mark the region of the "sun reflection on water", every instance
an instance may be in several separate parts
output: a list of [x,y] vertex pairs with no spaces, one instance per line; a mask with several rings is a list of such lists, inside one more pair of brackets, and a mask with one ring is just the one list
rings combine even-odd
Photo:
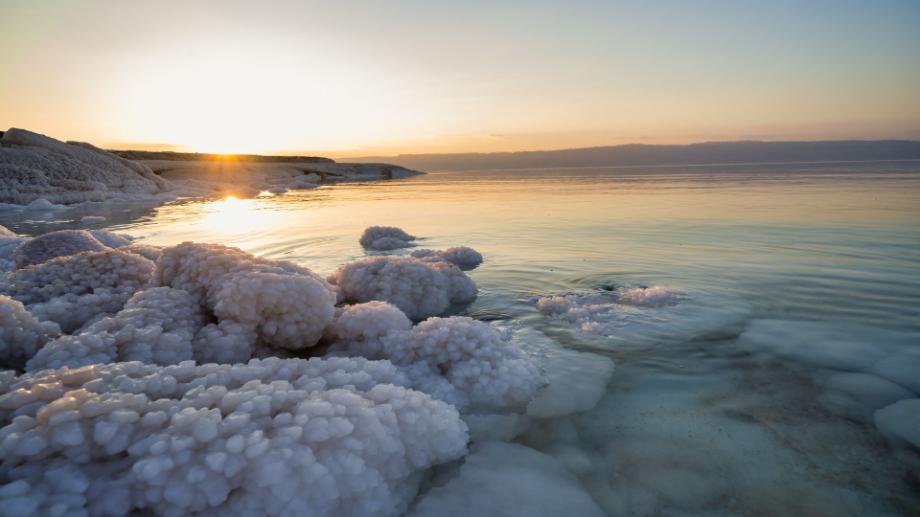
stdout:
[[255,199],[239,199],[231,194],[220,200],[209,203],[205,209],[201,224],[208,229],[225,235],[247,233],[268,229],[271,225],[273,219],[277,218],[277,213],[271,211],[259,209],[259,201]]

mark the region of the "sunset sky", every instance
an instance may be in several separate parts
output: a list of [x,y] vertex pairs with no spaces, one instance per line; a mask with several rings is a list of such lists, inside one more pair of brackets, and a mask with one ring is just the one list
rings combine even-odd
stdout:
[[920,4],[917,0],[683,1],[452,2],[448,1],[228,2],[22,1],[0,0],[0,128],[23,127],[63,139],[85,140],[109,148],[175,149],[216,152],[319,153],[337,156],[432,152],[533,150],[631,143],[681,143],[711,140],[885,138],[920,138]]

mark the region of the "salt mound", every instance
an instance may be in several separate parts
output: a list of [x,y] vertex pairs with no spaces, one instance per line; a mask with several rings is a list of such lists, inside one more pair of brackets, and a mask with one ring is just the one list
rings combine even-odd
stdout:
[[455,409],[422,393],[391,384],[402,379],[390,363],[340,358],[336,359],[254,360],[245,365],[195,365],[189,362],[163,368],[134,362],[45,371],[16,378],[3,377],[6,394],[0,397],[0,452],[6,484],[0,491],[0,506],[13,515],[79,513],[121,515],[137,512],[178,515],[206,511],[220,514],[301,515],[394,515],[404,512],[415,493],[420,475],[431,466],[456,459],[464,453],[468,434]]
[[536,302],[536,307],[542,313],[568,323],[584,334],[603,336],[606,341],[630,346],[679,340],[687,340],[714,336],[729,337],[741,331],[749,311],[747,304],[740,300],[736,300],[727,295],[697,291],[690,293],[659,286],[622,288],[614,291],[604,291],[541,297]]
[[120,310],[131,296],[149,282],[154,273],[154,263],[140,256],[115,250],[97,252],[85,252],[70,256],[57,257],[43,263],[14,271],[6,277],[6,282],[0,284],[0,293],[20,301],[40,320],[49,320],[58,323],[64,332],[72,332],[94,317],[102,313],[114,313]]
[[87,251],[92,251],[96,252],[105,250],[109,248],[98,240],[89,232],[85,230],[61,230],[47,233],[31,239],[23,243],[14,251],[13,256],[17,268],[22,268],[31,265],[43,263],[55,257],[68,256]]
[[93,237],[105,246],[112,248],[120,248],[131,244],[133,237],[126,235],[114,233],[106,230],[89,230]]
[[30,313],[26,310],[23,304],[6,296],[0,295],[0,369],[21,369],[30,358],[49,340],[57,336],[60,332],[59,326],[52,322],[40,322]]
[[417,238],[396,227],[378,226],[372,226],[365,229],[359,241],[362,246],[367,249],[383,251],[409,247],[413,244],[410,242]]
[[[294,350],[313,346],[318,342],[325,328],[333,319],[336,296],[332,287],[323,279],[308,269],[289,262],[268,260],[255,257],[238,249],[217,245],[185,243],[162,250],[152,284],[186,290],[204,307],[221,321],[233,322],[245,334],[254,334],[263,345]],[[218,326],[207,329],[214,339],[224,339],[227,335]]]
[[586,517],[606,515],[584,489],[578,479],[553,457],[524,446],[510,443],[485,442],[475,445],[460,469],[459,474],[444,485],[433,489],[421,498],[410,513],[410,517],[487,515],[500,516],[525,515],[529,517],[556,517],[564,515]]
[[15,269],[15,262],[13,258],[13,254],[18,246],[29,239],[19,237],[4,227],[0,226],[4,231],[0,232],[0,273],[7,271],[11,271]]
[[463,246],[459,247],[454,247],[443,250],[421,249],[413,251],[410,256],[417,258],[428,260],[443,260],[451,263],[459,267],[464,270],[470,270],[475,268],[481,264],[483,260],[482,254],[471,248]]
[[[26,369],[30,371],[67,366],[72,368],[89,364],[128,361],[138,361],[162,365],[175,364],[198,357],[193,351],[192,340],[205,323],[205,316],[196,300],[185,291],[164,287],[159,287],[138,292],[128,301],[123,309],[113,316],[103,318],[83,328],[75,335],[62,337],[47,344],[29,362]],[[250,359],[248,354],[239,361]]]
[[140,244],[131,244],[118,248],[122,251],[139,255],[144,257],[152,261],[156,262],[162,253],[162,248],[156,246]]
[[476,285],[458,267],[442,262],[428,263],[415,258],[386,256],[361,259],[345,264],[330,276],[330,281],[337,285],[344,300],[353,303],[358,303],[376,300],[392,303],[414,320],[442,314],[453,304],[471,303],[476,298]]
[[332,326],[332,334],[340,339],[330,347],[329,353],[388,360],[404,369],[414,387],[463,410],[510,411],[523,411],[543,384],[541,373],[535,363],[491,325],[465,317],[431,318],[409,330],[409,320],[393,306],[376,302],[346,308]]
[[0,138],[0,202],[25,205],[38,200],[45,204],[44,208],[54,208],[54,203],[74,203],[112,199],[136,199],[147,198],[170,189],[168,182],[156,175],[144,165],[126,160],[85,143],[65,143],[39,134],[11,127]]

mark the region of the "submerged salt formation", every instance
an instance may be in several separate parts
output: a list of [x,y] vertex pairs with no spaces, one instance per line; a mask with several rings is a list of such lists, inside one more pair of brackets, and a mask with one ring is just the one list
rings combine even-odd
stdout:
[[482,255],[474,249],[463,246],[458,247],[454,247],[443,250],[421,249],[411,252],[410,256],[425,260],[443,260],[453,264],[464,270],[474,269],[482,263],[483,259]]
[[396,227],[380,226],[372,226],[365,229],[358,242],[365,248],[378,251],[385,251],[413,246],[412,242],[417,238]]
[[376,300],[392,303],[413,320],[418,320],[445,313],[452,304],[467,304],[476,299],[476,287],[474,282],[455,266],[441,261],[427,262],[415,258],[386,256],[362,259],[347,263],[334,272],[328,279],[338,287],[343,299],[348,302],[358,303]]
[[650,342],[682,340],[715,335],[726,336],[734,335],[742,329],[750,308],[741,300],[734,300],[728,295],[698,291],[687,293],[679,290],[658,286],[647,287],[622,287],[618,289],[543,297],[536,300],[536,307],[541,313],[572,325],[579,331],[587,336],[596,335],[629,346]]
[[[917,420],[915,416],[908,416],[909,408],[916,409],[918,404],[909,401],[920,397],[920,351],[916,346],[916,335],[844,322],[816,322],[777,320],[754,320],[739,338],[739,346],[762,358],[778,359],[812,379],[822,391],[817,400],[827,409],[837,414],[859,422],[875,423],[881,432],[898,446],[912,445],[920,451],[920,426],[907,424]],[[900,418],[903,423],[895,423]]]
[[115,199],[134,199],[149,198],[169,190],[169,184],[144,165],[124,159],[85,143],[66,143],[22,129],[13,128],[4,132],[0,140],[0,202],[24,205],[42,199],[49,209],[52,203],[74,203]]
[[0,507],[10,515],[63,514],[121,515],[144,510],[159,514],[213,513],[276,515],[395,515],[404,512],[415,493],[421,471],[459,457],[466,451],[467,431],[455,408],[400,385],[403,379],[391,364],[360,359],[256,359],[247,364],[195,366],[191,361],[166,368],[134,362],[45,371],[2,380],[0,446],[4,484],[0,489]]

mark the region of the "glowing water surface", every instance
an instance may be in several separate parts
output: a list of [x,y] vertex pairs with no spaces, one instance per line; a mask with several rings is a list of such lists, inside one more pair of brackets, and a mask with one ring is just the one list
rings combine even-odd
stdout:
[[[474,246],[487,260],[470,274],[480,286],[480,297],[467,311],[468,315],[522,328],[568,347],[609,356],[618,366],[604,396],[591,411],[542,424],[517,441],[552,454],[566,465],[604,512],[616,515],[746,514],[845,515],[910,514],[920,511],[917,474],[896,458],[869,419],[846,418],[822,401],[821,375],[812,375],[808,365],[766,360],[739,346],[737,336],[755,319],[815,321],[815,336],[803,335],[806,346],[834,347],[820,334],[822,328],[856,328],[850,334],[879,346],[913,341],[920,348],[920,162],[690,166],[686,167],[558,169],[434,173],[412,179],[338,185],[255,199],[173,203],[152,210],[115,206],[92,209],[109,217],[106,228],[128,232],[151,244],[168,245],[187,240],[228,244],[263,256],[292,260],[325,274],[347,260],[364,256],[357,239],[366,225],[397,225],[418,236],[422,247]],[[584,333],[567,322],[542,315],[534,308],[536,296],[601,291],[623,285],[661,285],[701,294],[710,309],[688,312],[679,326],[651,321],[612,336]],[[22,232],[47,231],[47,223],[2,222]],[[53,228],[81,226],[64,221]]]

